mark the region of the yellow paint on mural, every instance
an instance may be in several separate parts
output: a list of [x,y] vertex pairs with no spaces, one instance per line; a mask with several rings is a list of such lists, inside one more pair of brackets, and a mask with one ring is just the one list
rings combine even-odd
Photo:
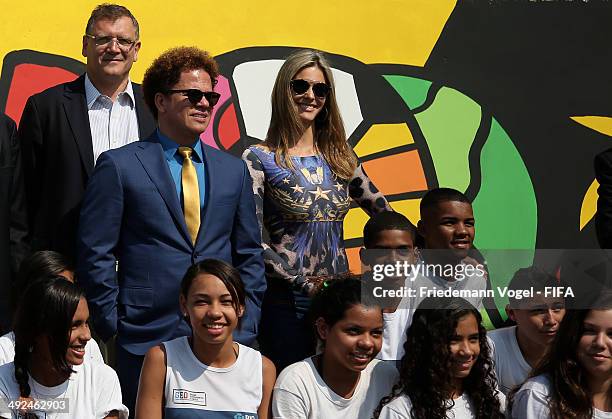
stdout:
[[363,235],[363,227],[370,217],[360,208],[351,208],[348,212],[344,220],[344,239],[346,240],[356,238],[361,238]]
[[612,117],[600,116],[574,116],[570,118],[578,123],[608,136],[612,136]]
[[420,211],[419,207],[421,200],[420,198],[418,199],[411,199],[399,201],[392,202],[390,203],[394,210],[404,215],[416,226],[418,221],[420,220]]
[[404,123],[398,124],[380,124],[372,125],[354,148],[355,153],[360,157],[365,156],[379,152],[401,146],[414,143],[414,140],[408,126]]
[[[344,221],[344,239],[346,240],[356,238],[361,238],[363,235],[363,228],[370,217],[360,208],[351,208],[347,214]],[[390,203],[394,210],[406,216],[415,226],[420,218],[419,209],[420,199],[408,199],[410,200],[395,201]]]
[[[195,45],[208,50],[215,56],[241,48],[256,46],[291,46],[316,48],[357,59],[365,63],[390,63],[423,66],[430,54],[456,4],[456,0],[391,0],[376,2],[360,0],[340,0],[336,1],[314,0],[307,3],[289,3],[279,0],[256,2],[233,0],[222,2],[203,1],[197,2],[157,0],[128,0],[119,2],[131,10],[140,23],[142,46],[139,58],[132,71],[132,80],[140,82],[149,63],[164,50],[179,45]],[[84,62],[81,52],[81,41],[86,22],[92,9],[103,0],[59,0],[51,2],[16,2],[12,0],[0,0],[0,6],[5,17],[0,30],[0,59],[13,50],[29,49],[73,58]]]
[[582,230],[586,225],[594,216],[596,212],[597,208],[597,200],[598,196],[597,191],[599,184],[595,179],[588,189],[585,195],[581,206],[580,217],[580,230]]

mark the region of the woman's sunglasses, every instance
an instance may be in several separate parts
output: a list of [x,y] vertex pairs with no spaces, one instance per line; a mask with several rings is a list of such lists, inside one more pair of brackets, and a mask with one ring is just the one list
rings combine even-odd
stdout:
[[325,98],[329,94],[330,88],[327,84],[321,82],[313,83],[303,79],[295,79],[290,81],[290,85],[293,92],[297,95],[301,95],[306,93],[312,85],[312,90],[315,96],[319,98]]
[[166,93],[178,93],[182,94],[187,97],[191,104],[195,106],[202,100],[202,97],[205,97],[210,106],[213,107],[217,104],[220,98],[220,94],[213,91],[209,91],[205,92],[198,89],[182,89],[178,90],[167,90]]

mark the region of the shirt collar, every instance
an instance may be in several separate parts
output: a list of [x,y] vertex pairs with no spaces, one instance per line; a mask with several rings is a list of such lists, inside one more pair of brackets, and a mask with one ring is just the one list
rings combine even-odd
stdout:
[[[171,139],[163,134],[157,128],[157,134],[160,143],[164,151],[165,156],[166,160],[170,161],[174,159],[178,149],[179,145]],[[202,143],[199,137],[194,142],[190,147],[194,150],[195,156],[193,154],[192,156],[196,162],[203,162],[203,152]]]
[[[93,84],[89,78],[87,73],[85,73],[85,91],[87,106],[90,110],[98,97],[102,95],[98,90]],[[128,79],[128,82],[124,91],[119,94],[118,99],[125,95],[130,99],[128,103],[133,109],[135,101],[131,80]]]

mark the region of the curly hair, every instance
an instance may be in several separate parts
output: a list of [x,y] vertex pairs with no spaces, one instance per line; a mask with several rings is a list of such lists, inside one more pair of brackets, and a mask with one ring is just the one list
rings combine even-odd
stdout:
[[195,47],[190,47],[182,46],[167,50],[154,60],[150,67],[146,70],[142,84],[142,88],[145,101],[148,107],[157,121],[158,113],[155,103],[155,97],[157,93],[165,94],[167,91],[172,89],[174,85],[178,83],[183,72],[192,70],[203,69],[207,72],[211,79],[213,86],[216,85],[219,74],[218,65],[212,56],[207,52]]
[[[541,375],[546,375],[550,378],[552,392],[549,401],[550,415],[552,419],[584,419],[591,418],[593,414],[592,395],[589,390],[587,372],[581,367],[577,354],[578,345],[584,333],[584,321],[591,310],[612,310],[612,294],[607,293],[595,299],[591,309],[582,309],[568,310],[564,318],[545,358],[529,374],[528,379]],[[521,386],[517,386],[508,394],[508,412],[511,413],[515,395]]]
[[275,154],[275,162],[282,167],[293,168],[291,160],[287,158],[288,151],[302,134],[303,126],[294,103],[290,85],[291,80],[304,68],[315,67],[321,70],[330,89],[323,108],[315,118],[314,143],[315,147],[322,155],[334,173],[339,177],[347,180],[352,177],[357,166],[357,158],[348,144],[344,127],[337,103],[332,72],[328,61],[322,52],[314,50],[299,50],[288,56],[278,73],[272,92],[272,109],[270,125],[266,137],[266,144]]
[[503,418],[500,403],[498,399],[490,351],[486,338],[486,330],[481,323],[481,315],[471,304],[461,298],[435,298],[429,297],[424,299],[415,312],[412,323],[407,332],[407,340],[404,345],[405,353],[401,361],[399,382],[393,387],[390,395],[382,399],[373,417],[378,417],[383,406],[401,394],[408,396],[412,404],[411,416],[416,419],[446,419],[448,410],[454,405],[448,403],[453,391],[452,384],[452,360],[450,350],[450,343],[460,319],[471,314],[476,318],[478,326],[480,353],[468,376],[463,381],[463,391],[473,403],[475,416],[480,419]]

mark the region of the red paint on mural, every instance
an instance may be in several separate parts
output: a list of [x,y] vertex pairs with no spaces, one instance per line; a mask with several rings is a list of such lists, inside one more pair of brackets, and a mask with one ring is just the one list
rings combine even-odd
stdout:
[[78,75],[61,68],[44,66],[33,64],[20,64],[15,67],[9,90],[8,96],[6,104],[5,113],[18,123],[19,123],[27,99],[32,95],[58,84],[74,80]]

